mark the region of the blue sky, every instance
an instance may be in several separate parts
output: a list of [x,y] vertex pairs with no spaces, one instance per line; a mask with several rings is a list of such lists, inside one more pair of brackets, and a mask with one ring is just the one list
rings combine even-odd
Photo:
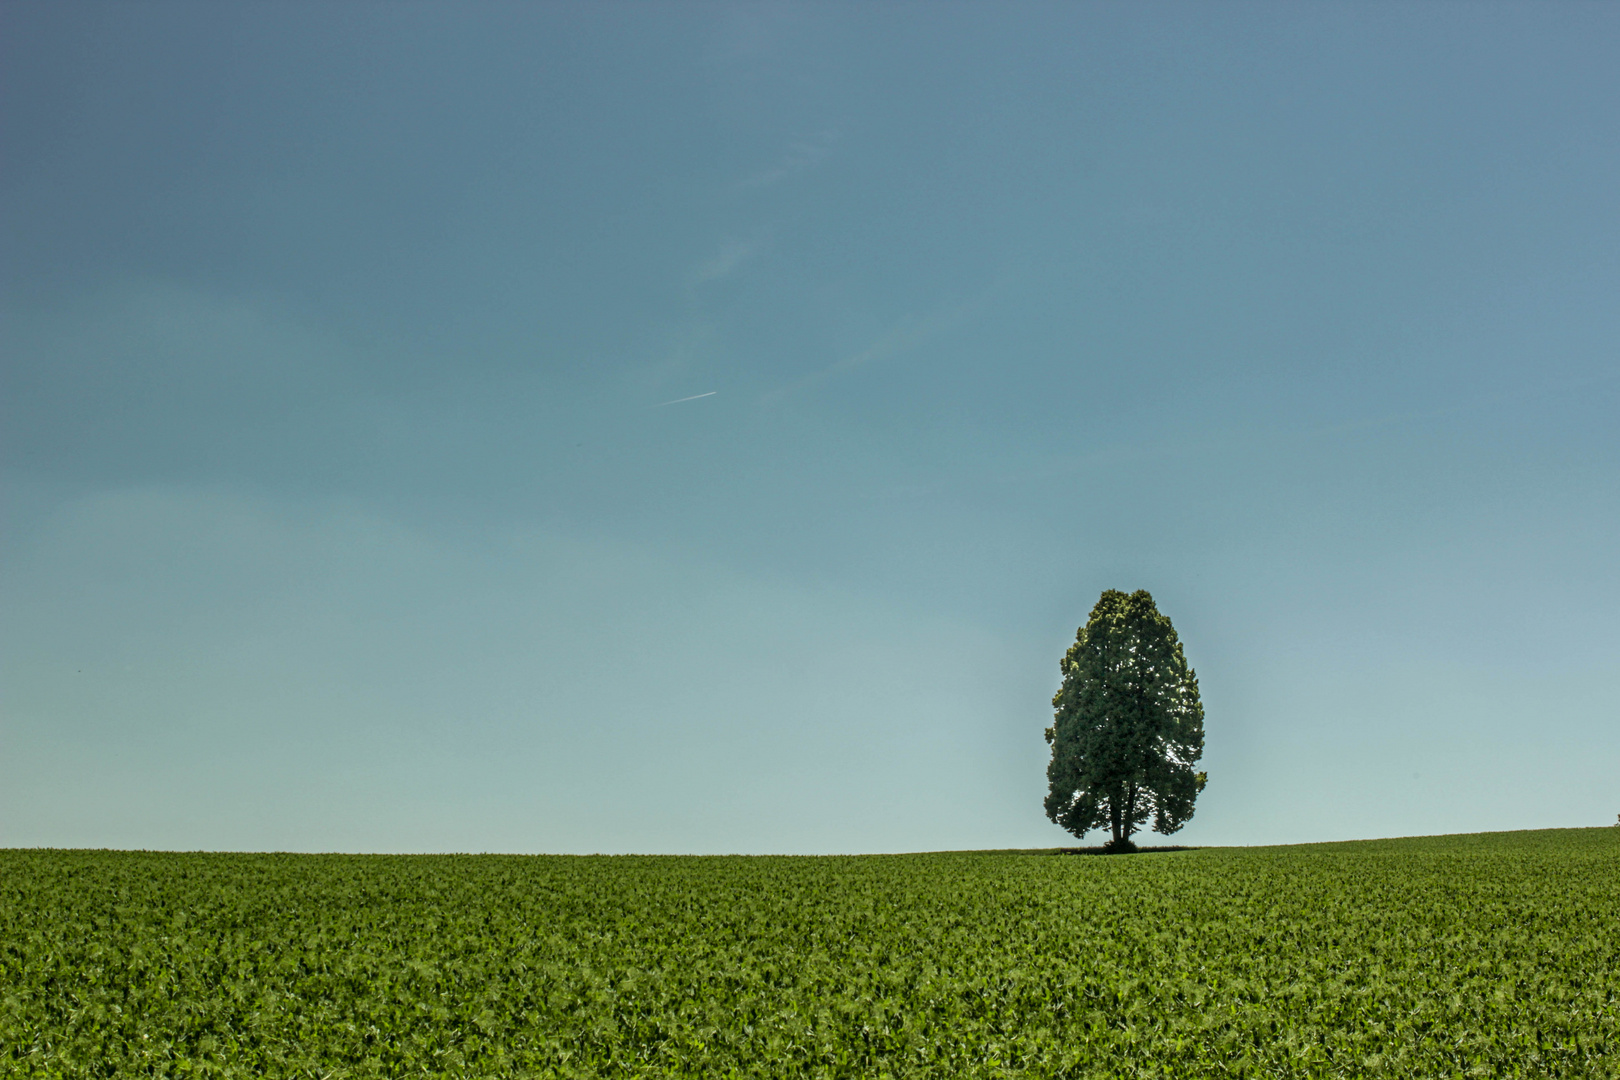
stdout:
[[1056,663],[1103,588],[1149,589],[1177,625],[1204,692],[1210,784],[1181,843],[1243,844],[1608,823],[1620,809],[1620,569],[1620,302],[1620,10],[1610,5],[796,5],[17,4],[0,5],[0,335],[0,845],[384,851],[826,852],[1045,846],[1071,842],[1040,811]]

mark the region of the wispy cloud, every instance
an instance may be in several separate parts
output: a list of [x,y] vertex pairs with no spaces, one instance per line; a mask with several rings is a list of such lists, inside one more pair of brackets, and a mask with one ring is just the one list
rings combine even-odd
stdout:
[[736,185],[741,189],[758,188],[771,186],[813,167],[829,156],[841,135],[836,129],[826,129],[809,137],[791,141],[775,163],[744,178]]
[[671,405],[700,399],[715,395],[718,391],[711,391],[703,393],[671,400],[652,406],[652,408],[659,408]]
[[734,270],[755,255],[763,242],[758,238],[744,240],[733,238],[725,241],[715,255],[694,267],[689,276],[690,283],[695,286],[729,276]]
[[966,302],[946,306],[920,318],[910,314],[899,320],[865,347],[797,380],[769,392],[760,399],[762,404],[773,404],[797,392],[819,384],[831,378],[911,351],[930,339],[959,325],[977,314],[987,303],[994,291],[994,285]]

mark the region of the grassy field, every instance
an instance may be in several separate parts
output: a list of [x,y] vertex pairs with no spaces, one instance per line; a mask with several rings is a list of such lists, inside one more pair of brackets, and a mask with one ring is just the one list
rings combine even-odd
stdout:
[[0,851],[0,1074],[11,1076],[693,1076],[823,1077],[1162,1076],[1614,1077],[1620,1074],[1620,829],[1582,829],[1096,858],[1026,852],[844,857],[411,857]]

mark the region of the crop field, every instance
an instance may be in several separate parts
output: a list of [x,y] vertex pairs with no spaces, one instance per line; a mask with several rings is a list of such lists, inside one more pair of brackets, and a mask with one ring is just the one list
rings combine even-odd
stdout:
[[1248,849],[1211,849],[1107,858],[1026,852],[840,857],[341,856],[0,851],[0,1076],[530,1077],[1202,1077],[1206,1076],[1609,1077],[1620,1075],[1620,829],[1584,829]]

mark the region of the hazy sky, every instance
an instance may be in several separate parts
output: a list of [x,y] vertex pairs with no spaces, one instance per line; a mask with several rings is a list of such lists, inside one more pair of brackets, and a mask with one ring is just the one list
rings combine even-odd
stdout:
[[1609,4],[159,4],[6,3],[0,6],[0,464],[0,845],[243,849],[812,852],[1044,846],[1073,842],[1041,813],[1057,662],[1103,588],[1149,589],[1178,628],[1204,691],[1209,785],[1179,842],[1242,844],[1610,823],[1620,811],[1620,6]]

